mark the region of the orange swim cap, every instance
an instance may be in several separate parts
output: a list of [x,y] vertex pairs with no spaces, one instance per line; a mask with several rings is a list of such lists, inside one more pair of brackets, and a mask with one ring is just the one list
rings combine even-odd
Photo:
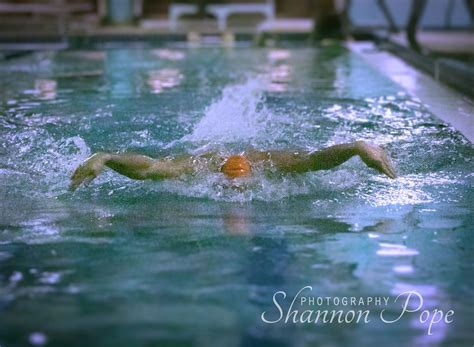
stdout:
[[243,156],[239,155],[235,155],[229,157],[221,168],[221,172],[230,178],[234,178],[246,176],[250,175],[251,171],[251,166],[249,161]]

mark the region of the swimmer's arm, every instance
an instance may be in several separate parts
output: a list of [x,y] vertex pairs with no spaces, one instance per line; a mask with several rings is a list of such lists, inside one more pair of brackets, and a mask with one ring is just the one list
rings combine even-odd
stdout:
[[173,159],[163,159],[165,160],[154,159],[143,155],[127,154],[115,154],[99,152],[86,159],[75,171],[72,176],[69,189],[72,191],[76,190],[82,183],[87,184],[99,175],[106,166],[122,175],[137,180],[174,178],[186,173],[192,172],[192,157],[184,157]]
[[345,162],[357,154],[366,165],[386,175],[391,178],[395,178],[396,174],[394,168],[389,159],[384,149],[378,146],[367,143],[363,141],[355,141],[357,142],[331,146],[315,152],[309,153],[273,152],[269,152],[269,157],[273,164],[283,171],[292,172],[299,172],[299,173],[311,171],[326,170],[333,168]]

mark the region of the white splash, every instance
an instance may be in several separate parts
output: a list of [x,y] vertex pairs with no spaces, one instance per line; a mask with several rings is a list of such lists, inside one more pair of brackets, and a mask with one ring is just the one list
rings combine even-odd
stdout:
[[202,118],[195,126],[191,134],[185,136],[182,140],[194,142],[208,141],[222,143],[226,143],[255,138],[262,129],[268,116],[268,111],[262,102],[263,98],[264,82],[256,78],[249,78],[245,83],[224,87],[221,98],[207,107]]

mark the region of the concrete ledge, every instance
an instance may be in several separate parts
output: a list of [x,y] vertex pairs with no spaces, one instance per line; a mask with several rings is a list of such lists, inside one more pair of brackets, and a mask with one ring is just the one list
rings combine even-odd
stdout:
[[447,84],[473,98],[474,98],[474,69],[468,65],[452,59],[444,58],[434,58],[430,56],[423,55],[405,46],[392,41],[388,41],[383,43],[382,47],[402,58],[414,66],[433,76],[436,80]]
[[419,98],[422,102],[428,106],[429,111],[442,120],[451,125],[460,132],[472,143],[474,143],[474,104],[471,99],[440,83],[430,76],[414,68],[399,58],[393,55],[388,52],[379,50],[373,42],[365,42],[357,43],[355,42],[345,45],[352,51],[356,53],[360,56],[370,65],[385,75],[405,89],[409,93]]

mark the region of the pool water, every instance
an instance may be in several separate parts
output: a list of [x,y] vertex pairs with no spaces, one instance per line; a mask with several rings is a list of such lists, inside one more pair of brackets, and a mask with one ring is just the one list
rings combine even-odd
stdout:
[[[0,63],[0,345],[4,347],[29,345],[68,346],[323,346],[386,345],[472,346],[474,335],[471,320],[474,316],[473,147],[461,134],[433,117],[416,97],[405,92],[344,47],[331,45],[325,47],[281,49],[231,48],[114,49],[102,51],[41,52]],[[313,149],[361,139],[385,146],[395,162],[399,176],[395,181],[379,175],[355,158],[335,169],[299,175],[253,175],[239,190],[228,185],[221,174],[205,172],[200,176],[167,181],[133,181],[109,171],[73,194],[67,190],[70,174],[77,165],[95,151],[127,151],[157,156],[217,151],[227,155],[247,149]],[[438,324],[430,336],[416,315],[406,315],[396,324],[385,324],[375,319],[370,324],[265,324],[261,319],[262,312],[278,313],[272,303],[273,293],[284,290],[291,298],[304,286],[313,286],[312,296],[395,296],[408,289],[421,293],[427,309],[455,310],[452,324]],[[398,313],[400,304],[391,303],[390,310]]]

